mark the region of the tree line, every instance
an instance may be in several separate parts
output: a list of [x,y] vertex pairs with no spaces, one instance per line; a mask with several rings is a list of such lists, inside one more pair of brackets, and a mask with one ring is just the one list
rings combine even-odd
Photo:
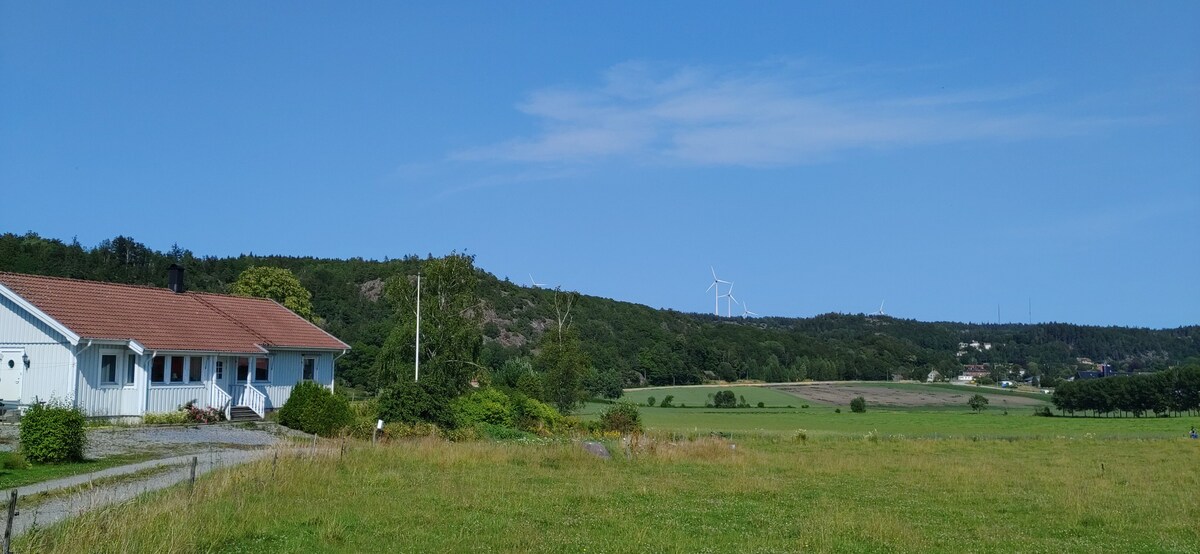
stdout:
[[[886,380],[896,376],[923,380],[932,369],[947,378],[960,374],[964,363],[988,363],[999,376],[1022,370],[1049,386],[1083,368],[1078,357],[1112,363],[1118,370],[1159,371],[1200,357],[1200,326],[1161,330],[1084,326],[1065,324],[1001,325],[931,322],[848,314],[826,314],[808,318],[730,318],[660,309],[599,297],[522,286],[470,265],[467,285],[474,299],[469,326],[478,330],[479,340],[470,344],[477,365],[515,388],[526,366],[540,373],[551,363],[538,357],[545,348],[556,349],[547,334],[577,345],[590,370],[577,377],[588,392],[618,391],[622,386],[689,384],[715,379],[778,382],[806,380]],[[395,381],[382,367],[411,359],[409,307],[415,278],[444,257],[407,255],[397,259],[337,259],[247,254],[227,257],[199,256],[177,245],[160,252],[121,235],[91,247],[36,235],[0,234],[0,270],[164,287],[170,263],[185,265],[190,290],[231,293],[239,275],[252,267],[280,268],[291,272],[311,295],[312,320],[353,347],[338,363],[339,384],[374,394]],[[994,344],[990,350],[960,349],[959,344],[973,340]],[[569,326],[558,324],[567,297],[571,302]],[[527,376],[526,387],[537,388]]]
[[1136,417],[1151,414],[1159,416],[1200,413],[1200,365],[1190,365],[1154,373],[1071,381],[1060,383],[1052,396],[1052,401],[1056,408],[1067,414],[1081,414],[1099,416],[1121,416],[1132,415]]

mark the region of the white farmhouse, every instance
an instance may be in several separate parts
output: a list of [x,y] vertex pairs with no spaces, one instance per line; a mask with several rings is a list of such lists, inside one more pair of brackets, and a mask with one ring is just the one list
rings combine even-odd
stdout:
[[54,399],[64,401],[95,417],[139,417],[147,413],[173,411],[190,400],[200,407],[224,409],[226,416],[259,418],[284,404],[297,382],[312,381],[333,388],[336,359],[350,348],[344,343],[272,300],[185,291],[182,268],[171,266],[169,289],[0,272],[0,400],[8,410]]

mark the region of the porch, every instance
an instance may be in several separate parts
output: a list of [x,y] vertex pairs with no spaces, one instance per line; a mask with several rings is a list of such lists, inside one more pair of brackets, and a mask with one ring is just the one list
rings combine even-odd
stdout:
[[227,421],[257,421],[265,418],[267,397],[265,393],[251,383],[242,384],[230,385],[228,392],[217,384],[211,384],[208,406],[222,410]]

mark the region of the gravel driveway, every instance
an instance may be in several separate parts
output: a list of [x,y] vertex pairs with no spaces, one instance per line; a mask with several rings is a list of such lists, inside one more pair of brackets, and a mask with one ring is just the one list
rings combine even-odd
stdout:
[[[86,458],[95,459],[116,455],[138,453],[149,453],[166,455],[202,451],[210,451],[216,448],[246,449],[267,447],[273,445],[283,437],[291,435],[308,436],[272,423],[255,423],[252,427],[235,424],[154,427],[148,426],[94,428],[87,431],[88,438],[85,454]],[[0,451],[19,449],[19,428],[15,425],[1,425],[0,430]]]

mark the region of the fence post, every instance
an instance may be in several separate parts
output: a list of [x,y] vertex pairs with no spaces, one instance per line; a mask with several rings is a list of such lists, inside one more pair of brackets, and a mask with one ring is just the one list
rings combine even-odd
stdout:
[[7,518],[5,531],[3,539],[3,554],[11,554],[11,548],[12,530],[15,516],[20,514],[16,510],[16,504],[18,496],[18,491],[14,488],[10,493],[9,503],[7,509]]
[[194,490],[198,460],[196,456],[193,456],[190,467],[190,471],[189,492]]

